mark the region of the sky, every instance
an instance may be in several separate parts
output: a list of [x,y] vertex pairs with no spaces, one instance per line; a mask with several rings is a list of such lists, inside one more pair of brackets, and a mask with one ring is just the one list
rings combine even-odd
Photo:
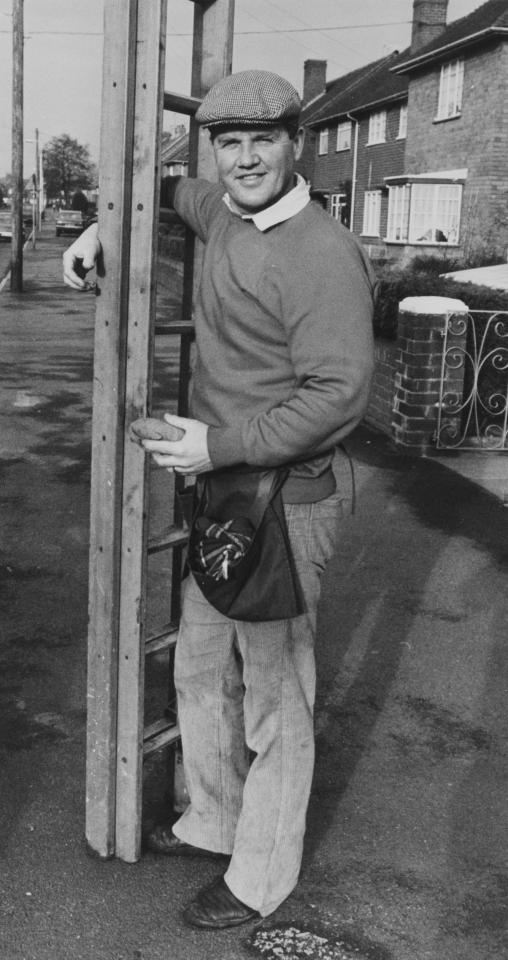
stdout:
[[[305,59],[327,60],[327,79],[333,79],[396,50],[403,50],[410,42],[413,0],[270,0],[236,0],[233,70],[258,68],[276,71],[288,78],[302,94],[303,66]],[[101,95],[103,0],[24,0],[24,91],[25,175],[29,176],[34,170],[35,147],[33,143],[37,127],[42,148],[52,139],[65,133],[89,148],[92,160],[98,162]],[[168,0],[168,20],[165,89],[185,94],[190,92],[191,36],[194,4],[186,0]],[[0,178],[9,172],[11,168],[12,66],[12,0],[0,0]],[[448,23],[464,16],[482,4],[482,0],[449,0]],[[167,114],[164,127],[169,128],[181,119]]]

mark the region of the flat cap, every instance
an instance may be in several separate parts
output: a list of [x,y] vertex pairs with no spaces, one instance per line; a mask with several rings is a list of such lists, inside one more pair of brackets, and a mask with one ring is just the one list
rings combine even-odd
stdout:
[[195,117],[198,123],[206,127],[215,127],[233,124],[275,124],[290,121],[297,122],[302,106],[300,98],[295,88],[286,80],[277,74],[261,70],[247,70],[230,75],[217,82],[206,95],[196,113]]

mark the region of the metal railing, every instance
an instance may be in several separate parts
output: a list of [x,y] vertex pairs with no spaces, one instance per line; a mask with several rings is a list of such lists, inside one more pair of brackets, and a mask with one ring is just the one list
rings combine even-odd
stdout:
[[436,446],[441,449],[494,450],[508,450],[508,311],[480,311],[472,310],[467,313],[449,314],[445,319],[436,441]]

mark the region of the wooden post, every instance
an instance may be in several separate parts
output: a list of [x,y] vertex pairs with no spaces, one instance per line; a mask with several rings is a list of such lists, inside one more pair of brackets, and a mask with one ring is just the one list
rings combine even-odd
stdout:
[[116,750],[120,568],[125,407],[125,372],[127,341],[127,307],[128,301],[134,99],[133,95],[136,63],[137,0],[106,0],[104,11],[104,42],[101,134],[99,232],[104,252],[106,277],[101,281],[96,310],[92,439],[91,512],[90,547],[86,817],[86,835],[89,848],[99,856],[108,857],[115,853]]
[[11,273],[10,286],[11,292],[21,292],[23,288],[23,156],[24,152],[23,129],[23,105],[24,93],[23,82],[24,60],[24,21],[23,0],[13,0],[13,77],[12,100],[12,174],[13,180],[12,213]]

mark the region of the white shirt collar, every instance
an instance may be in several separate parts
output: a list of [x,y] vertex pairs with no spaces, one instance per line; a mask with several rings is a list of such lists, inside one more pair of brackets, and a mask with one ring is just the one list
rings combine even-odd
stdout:
[[[273,204],[263,210],[253,214],[240,215],[242,219],[252,221],[259,230],[263,232],[274,226],[291,218],[301,211],[310,201],[310,186],[298,172],[296,176],[297,182],[294,188]],[[238,216],[239,215],[233,208],[229,194],[225,193],[223,199],[230,210]]]

